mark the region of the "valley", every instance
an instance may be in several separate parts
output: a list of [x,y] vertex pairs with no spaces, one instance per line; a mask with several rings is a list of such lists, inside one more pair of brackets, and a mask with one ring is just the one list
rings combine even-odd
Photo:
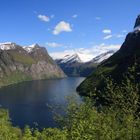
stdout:
[[94,0],[26,0],[2,0],[0,4],[0,96],[0,140],[140,140],[140,1],[117,0],[117,1],[110,0],[106,1]]

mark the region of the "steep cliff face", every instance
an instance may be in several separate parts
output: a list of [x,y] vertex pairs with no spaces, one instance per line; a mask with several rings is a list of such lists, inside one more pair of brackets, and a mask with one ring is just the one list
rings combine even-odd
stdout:
[[[98,67],[95,72],[84,81],[77,89],[78,92],[82,95],[88,95],[96,88],[94,87],[102,89],[104,84],[103,83],[104,79],[103,81],[102,77],[112,77],[113,80],[118,83],[122,81],[123,77],[123,76],[128,70],[128,68],[133,66],[135,62],[138,64],[137,71],[140,72],[140,33],[140,16],[138,16],[134,28],[134,30],[128,34],[126,38],[119,51],[118,51],[112,56],[105,61],[100,65]],[[140,81],[140,77],[137,77],[137,81]]]
[[0,87],[2,86],[9,85],[15,83],[22,82],[20,81],[37,80],[43,79],[58,78],[62,78],[66,76],[62,70],[59,67],[52,59],[48,54],[46,49],[36,44],[32,46],[30,46],[30,50],[28,47],[24,48],[14,43],[2,43],[4,44],[0,44]]

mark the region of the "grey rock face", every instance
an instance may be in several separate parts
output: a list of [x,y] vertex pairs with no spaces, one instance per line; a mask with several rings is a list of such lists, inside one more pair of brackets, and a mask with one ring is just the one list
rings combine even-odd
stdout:
[[[0,49],[0,87],[3,86],[7,85],[24,81],[33,80],[47,79],[54,78],[62,78],[66,77],[66,76],[62,70],[59,67],[52,59],[48,54],[46,49],[37,45],[32,49],[32,52],[28,52],[22,47],[18,45],[14,44],[15,46],[13,47],[12,45],[12,49],[5,50]],[[7,47],[8,47],[7,43],[6,46]]]
[[36,64],[34,64],[30,67],[29,72],[35,80],[38,79],[54,78],[57,77],[55,78],[63,77],[64,75],[64,74],[61,70],[57,65],[53,65],[49,63],[48,63],[45,61],[40,61]]

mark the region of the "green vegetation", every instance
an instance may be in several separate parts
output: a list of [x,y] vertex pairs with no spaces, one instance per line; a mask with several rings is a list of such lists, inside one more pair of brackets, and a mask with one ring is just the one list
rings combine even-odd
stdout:
[[[68,106],[65,112],[65,116],[57,115],[56,118],[60,125],[60,128],[44,128],[41,132],[36,129],[32,129],[27,126],[24,130],[21,130],[12,126],[9,120],[8,112],[2,109],[0,111],[0,140],[59,140],[140,140],[140,122],[139,105],[139,101],[140,85],[136,81],[138,76],[135,72],[135,66],[129,70],[129,72],[124,77],[124,79],[121,85],[118,85],[109,78],[106,79],[106,84],[105,88],[101,91],[94,90],[90,95],[90,98],[84,98],[84,102],[80,103],[76,102],[74,98],[68,98]],[[104,101],[104,105],[100,104],[98,101],[99,98],[96,98],[95,103],[93,101],[92,96],[93,98],[96,94],[100,95]],[[98,106],[94,104],[98,102]]]
[[12,52],[11,54],[16,62],[18,62],[28,66],[29,64],[29,66],[36,63],[36,62],[33,58],[28,55],[25,55],[18,52]]
[[22,82],[23,81],[27,81],[32,80],[32,77],[27,75],[27,74],[20,72],[12,72],[11,74],[2,78],[1,77],[0,84],[0,85],[5,86],[3,85],[8,85]]
[[0,50],[0,87],[6,86],[24,81],[35,80],[45,79],[56,78],[64,78],[65,76],[65,74],[63,72],[57,65],[53,60],[48,54],[45,48],[38,46],[40,45],[36,45],[31,49],[33,49],[31,54],[21,46],[17,45],[14,43],[13,42],[14,49],[6,50]]

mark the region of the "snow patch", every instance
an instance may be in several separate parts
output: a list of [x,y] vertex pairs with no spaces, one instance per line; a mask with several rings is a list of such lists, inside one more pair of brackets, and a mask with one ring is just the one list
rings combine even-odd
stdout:
[[61,63],[70,63],[77,62],[81,63],[82,62],[78,55],[79,54],[74,53],[76,54],[71,55],[67,55],[62,58]]
[[70,49],[64,51],[54,52],[49,53],[51,57],[55,60],[58,59],[56,60],[64,58],[64,56],[68,55],[72,55],[76,53],[79,57],[83,63],[91,61],[92,59],[99,55],[107,52],[111,50],[112,50],[116,51],[120,49],[121,45],[120,44],[112,45],[114,44],[110,45],[104,44],[100,44],[89,48],[80,48],[72,50]]
[[26,52],[31,53],[36,46],[38,44],[34,44],[27,46],[23,47],[25,51],[28,51]]
[[11,42],[3,42],[5,43],[0,43],[0,49],[3,50],[8,50],[15,49],[16,48],[16,44]]
[[97,63],[101,63],[103,61],[107,59],[115,53],[117,51],[109,51],[105,53],[103,53],[101,54],[94,58],[93,58],[91,62]]
[[61,59],[67,59],[64,57],[68,56],[66,57],[70,56],[69,57],[76,55],[74,54],[78,55],[79,58],[81,62],[87,62],[91,60],[92,60],[93,56],[93,55],[86,53],[82,51],[80,51],[68,50],[67,52],[67,50],[63,52],[56,52],[50,53],[50,55],[54,60]]
[[136,27],[135,26],[134,31],[140,31],[140,25]]

